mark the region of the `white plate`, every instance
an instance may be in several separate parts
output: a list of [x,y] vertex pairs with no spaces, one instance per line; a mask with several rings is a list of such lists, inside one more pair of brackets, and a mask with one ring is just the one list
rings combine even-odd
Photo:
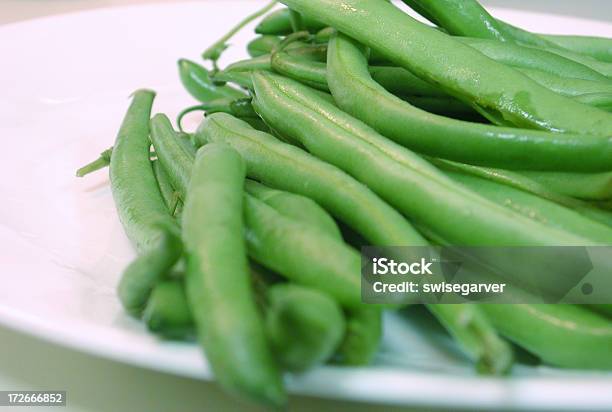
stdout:
[[[198,348],[190,344],[161,342],[146,332],[140,324],[124,315],[113,292],[120,272],[134,255],[117,220],[105,171],[81,180],[74,177],[75,170],[111,144],[128,103],[127,97],[135,88],[150,87],[159,91],[155,109],[174,115],[183,107],[193,102],[180,86],[175,63],[180,56],[197,59],[202,49],[248,12],[259,6],[260,2],[236,1],[211,1],[106,9],[30,21],[0,28],[0,54],[2,61],[0,80],[0,133],[3,145],[0,180],[0,263],[0,323],[77,350],[153,369],[209,380],[211,374]],[[478,378],[441,332],[396,316],[389,316],[382,353],[373,367],[358,369],[324,367],[305,375],[287,377],[290,390],[296,393],[385,403],[473,408],[539,409],[566,410],[612,408],[612,375],[592,373],[562,372],[546,368],[519,367],[512,379]],[[612,35],[611,24],[508,10],[495,10],[499,16],[526,27],[546,31]],[[231,48],[224,61],[244,57],[243,47]],[[253,35],[247,30],[234,42],[241,45]]]

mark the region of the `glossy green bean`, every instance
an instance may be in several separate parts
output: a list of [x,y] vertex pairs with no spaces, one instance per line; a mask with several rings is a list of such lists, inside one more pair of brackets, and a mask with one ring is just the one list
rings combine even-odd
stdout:
[[268,295],[269,308],[266,314],[266,323],[267,335],[276,354],[283,366],[292,371],[304,371],[327,361],[334,353],[340,343],[345,331],[345,321],[343,313],[335,301],[326,295],[307,288],[289,284],[280,284],[269,288]]
[[[194,155],[188,151],[179,143],[175,132],[169,119],[163,114],[157,114],[151,120],[151,140],[156,150],[159,161],[168,175],[170,181],[173,185],[180,193],[184,194],[191,178],[191,175],[187,173],[181,168],[176,167],[176,159],[179,158],[184,162],[190,162]],[[181,200],[185,201],[184,196]]]
[[506,41],[507,39],[498,23],[477,1],[471,0],[401,0],[406,4],[427,19],[446,30],[450,34],[460,36],[465,36]]
[[540,70],[520,68],[520,71],[537,82],[551,90],[566,96],[572,97],[581,95],[597,93],[612,93],[612,84],[608,82],[585,80],[572,78],[568,78],[544,72]]
[[224,144],[212,144],[198,151],[183,215],[183,236],[187,261],[186,278],[186,293],[195,321],[198,338],[203,347],[216,378],[225,389],[270,405],[281,406],[287,401],[279,372],[266,339],[263,322],[255,303],[249,276],[242,214],[245,171],[244,163],[237,152]]
[[526,171],[521,173],[531,179],[556,192],[569,196],[582,199],[593,200],[603,200],[612,199],[612,172],[599,173],[595,174],[577,173],[547,172],[532,172]]
[[[281,0],[284,4],[301,12],[314,17],[348,35],[367,46],[376,49],[391,61],[409,70],[422,79],[437,84],[448,93],[462,100],[467,101],[487,112],[498,113],[497,117],[518,127],[522,127],[598,136],[607,139],[612,135],[612,116],[604,111],[575,102],[543,87],[514,69],[503,64],[497,63],[471,47],[463,44],[450,36],[420,23],[387,2],[362,0],[347,0],[340,2],[329,0]],[[376,24],[382,21],[386,24]]]
[[461,42],[472,47],[485,55],[501,63],[514,67],[539,70],[554,75],[562,77],[604,82],[608,81],[607,77],[603,74],[581,63],[562,56],[558,52],[554,52],[527,46],[522,46],[514,43],[502,42],[484,39],[463,37],[457,37],[456,39]]
[[612,140],[607,138],[498,127],[449,119],[421,111],[389,93],[369,76],[366,59],[358,47],[345,36],[338,36],[330,42],[328,62],[328,81],[337,104],[345,111],[363,121],[387,137],[413,150],[429,155],[472,164],[510,169],[521,169],[571,171],[608,171],[612,162]]
[[496,203],[519,213],[541,224],[579,235],[594,242],[602,244],[612,245],[612,228],[597,222],[567,208],[529,193],[495,182],[478,177],[459,173],[448,172],[449,176],[472,191]]
[[[590,219],[604,224],[608,226],[612,226],[612,216],[609,212],[600,209],[578,199],[572,198],[557,192],[528,177],[524,172],[517,172],[500,169],[488,168],[458,163],[440,159],[428,158],[432,163],[444,170],[463,173],[479,177],[511,187],[534,195],[573,210]],[[528,172],[535,174],[544,172]]]
[[186,90],[197,100],[204,103],[222,98],[230,98],[234,99],[246,97],[244,93],[239,90],[226,86],[221,86],[215,85],[210,76],[209,72],[203,67],[192,61],[185,59],[178,60],[179,75],[182,83]]
[[551,305],[517,304],[515,305],[480,305],[500,333],[551,365],[570,368],[612,370],[612,322],[584,308],[570,305]]
[[[564,58],[569,60],[574,61],[587,67],[605,76],[610,80],[612,80],[612,63],[603,62],[594,58],[590,56],[586,56],[582,54],[567,50],[559,48],[554,48],[549,47],[541,49],[558,55]],[[533,47],[535,50],[535,46],[530,46]]]
[[[271,13],[262,20],[255,28],[255,32],[259,34],[272,35],[286,35],[292,33],[293,31],[291,24],[290,13],[290,9],[284,8]],[[307,16],[302,16],[302,21],[304,28],[314,33],[324,28],[325,25]]]
[[304,196],[271,188],[251,180],[247,180],[245,187],[246,192],[270,206],[284,216],[323,231],[336,239],[341,240],[342,236],[336,223],[328,213],[313,200]]
[[120,220],[128,237],[139,253],[143,253],[157,247],[158,242],[162,235],[159,224],[175,224],[165,204],[154,176],[150,158],[149,120],[155,93],[147,90],[139,90],[134,93],[132,102],[126,114],[116,139],[114,146],[110,164],[110,176],[112,193]]
[[590,56],[604,62],[612,63],[612,39],[599,37],[588,36],[554,35],[541,34],[540,36],[546,39],[546,40],[566,49],[579,53]]
[[[364,124],[321,99],[306,86],[274,74],[261,72],[253,75],[255,91],[254,106],[263,119],[275,129],[298,140],[312,153],[344,170],[365,184],[407,216],[416,221],[432,228],[454,244],[467,245],[564,245],[593,244],[589,240],[573,234],[541,225],[491,202],[449,180],[435,168],[410,151],[388,140]],[[457,216],[462,216],[462,225],[457,225]]]
[[425,245],[423,239],[402,216],[366,187],[339,169],[316,158],[299,148],[282,142],[268,134],[256,131],[247,124],[231,116],[219,113],[206,118],[196,134],[196,139],[199,144],[217,141],[226,142],[236,149],[246,160],[248,176],[272,187],[307,196],[315,201],[338,219],[344,222],[374,245]]

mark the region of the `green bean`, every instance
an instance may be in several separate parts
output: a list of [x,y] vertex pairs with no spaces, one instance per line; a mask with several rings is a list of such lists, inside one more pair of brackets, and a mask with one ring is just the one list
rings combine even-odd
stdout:
[[448,95],[436,87],[420,79],[408,71],[402,68],[389,66],[370,66],[369,71],[372,78],[389,92],[398,95],[409,95],[433,97],[448,97]]
[[254,110],[251,103],[251,98],[247,98],[243,99],[235,100],[230,103],[230,113],[237,117],[258,117],[257,113]]
[[[271,54],[274,49],[280,45],[283,39],[281,37],[272,35],[263,35],[254,39],[247,45],[247,49],[249,54],[252,58],[259,57],[263,55]],[[309,47],[309,44],[301,41],[295,41],[285,46],[285,49],[288,50],[306,47]]]
[[110,165],[110,161],[113,148],[111,147],[107,149],[100,154],[99,158],[82,167],[77,170],[76,175],[78,177],[83,177],[98,170],[100,170]]
[[585,36],[550,35],[542,34],[539,36],[565,49],[571,50],[575,52],[590,56],[604,62],[612,63],[612,39],[599,37]]
[[156,247],[146,251],[135,259],[124,271],[117,289],[120,300],[125,310],[129,313],[135,316],[139,316],[144,308],[153,289],[160,280],[169,273],[174,264],[178,261],[182,254],[182,244],[178,230],[175,224],[171,225],[160,223],[160,229],[162,232],[161,239]]
[[242,71],[265,70],[271,70],[270,56],[269,54],[265,54],[254,58],[238,61],[231,64],[226,67],[223,71],[227,73],[228,72]]
[[375,307],[364,306],[359,308],[346,311],[346,334],[335,356],[335,361],[341,364],[352,366],[362,366],[370,364],[374,357],[379,347],[382,336],[382,321],[381,310]]
[[215,82],[219,82],[228,83],[226,82],[234,83],[244,88],[248,89],[252,89],[252,83],[250,75],[250,71],[221,71],[216,73],[213,78]]
[[193,145],[192,140],[192,135],[188,133],[182,132],[177,132],[176,135],[177,139],[186,152],[191,153],[194,157],[198,149]]
[[612,369],[612,322],[579,306],[561,305],[518,304],[514,305],[480,305],[497,329],[506,337],[529,351],[551,365],[570,368],[589,369]]
[[256,130],[268,133],[271,133],[270,129],[259,117],[253,118],[255,117],[248,117],[247,118],[243,118],[239,119],[242,120],[247,123],[253,128]]
[[158,159],[153,162],[154,175],[156,179],[165,204],[169,212],[174,216],[179,216],[182,208],[182,203],[177,192],[172,185],[168,176]]
[[326,80],[326,67],[324,63],[315,63],[307,64],[310,62],[297,58],[292,58],[285,53],[281,52],[272,54],[271,59],[271,68],[275,71],[279,73],[295,79],[299,79],[299,81],[310,86],[323,91],[329,92]]
[[[176,167],[176,158],[183,159],[180,161],[188,162],[192,161],[193,154],[188,152],[178,141],[176,134],[169,119],[164,114],[156,114],[151,121],[151,139],[156,150],[159,161],[168,175],[170,181],[179,192],[184,193],[189,184],[191,175],[186,173],[180,168]],[[186,199],[182,198],[183,202]]]
[[147,90],[139,90],[134,93],[132,102],[126,114],[118,134],[113,150],[110,166],[111,187],[118,214],[128,237],[139,253],[143,253],[157,247],[158,242],[162,235],[159,225],[164,223],[173,224],[173,219],[165,205],[154,175],[150,159],[149,122],[151,109],[155,93]]
[[183,238],[187,258],[186,289],[188,299],[195,321],[198,338],[203,346],[216,378],[224,388],[270,405],[279,406],[285,403],[286,399],[280,375],[265,337],[263,321],[257,310],[250,282],[245,242],[243,237],[244,227],[242,216],[245,169],[244,163],[237,152],[224,144],[211,144],[199,151],[195,163],[183,214]]
[[271,135],[254,130],[247,124],[226,114],[218,113],[206,118],[196,134],[196,139],[199,144],[217,141],[228,143],[241,154],[246,162],[248,175],[252,178],[272,187],[307,196],[315,201],[338,219],[344,222],[374,245],[425,245],[423,239],[406,221],[402,216],[367,188],[337,168],[317,159],[299,148],[281,142]]
[[341,240],[342,236],[336,223],[330,215],[313,200],[304,196],[270,188],[266,186],[251,180],[247,180],[245,187],[247,193],[271,206],[278,212],[286,217],[321,230],[336,239]]
[[[285,217],[271,207],[251,196],[246,196],[245,218],[247,229],[246,237],[250,257],[265,267],[285,276],[294,282],[327,293],[344,306],[349,307],[358,307],[361,303],[360,269],[361,260],[360,255],[342,242],[320,231]],[[286,253],[289,245],[293,246],[292,253]],[[316,261],[311,258],[317,256]]]
[[376,49],[391,61],[409,70],[422,79],[439,85],[443,90],[488,112],[498,112],[498,117],[515,126],[599,136],[607,140],[612,134],[612,116],[604,111],[575,102],[543,87],[514,69],[494,61],[472,48],[443,33],[418,22],[389,3],[381,1],[347,0],[340,2],[329,0],[282,0],[284,4],[300,12],[314,17],[348,35],[367,46]]
[[303,371],[325,362],[331,357],[341,341],[344,334],[345,326],[344,316],[339,306],[329,297],[321,293],[305,288],[288,284],[282,284],[271,287],[268,293],[269,309],[266,317],[267,335],[275,352],[284,366],[291,371]]
[[[558,55],[566,59],[576,62],[585,66],[599,73],[608,78],[608,80],[612,80],[612,63],[604,62],[601,61],[589,56],[556,47],[549,47],[545,48],[541,48],[541,49]],[[533,46],[529,46],[535,49],[537,49]]]
[[496,331],[489,322],[478,306],[474,305],[427,305],[428,309],[459,343],[469,358],[476,362],[477,370],[482,373],[493,374],[497,375],[507,373],[511,368],[513,361],[513,354],[510,346],[497,335]]
[[494,18],[475,0],[402,0],[429,20],[442,27],[449,33],[454,35],[497,40],[507,42],[515,42],[526,45],[549,48],[561,51],[568,50],[593,57],[605,62],[612,62],[612,40],[603,38],[582,36],[567,36],[536,34],[519,28]]
[[[253,75],[255,91],[254,106],[263,119],[275,129],[298,140],[312,153],[344,170],[368,186],[400,211],[415,221],[431,227],[454,244],[469,245],[576,245],[590,242],[580,236],[544,226],[486,200],[446,178],[435,168],[408,150],[389,141],[372,129],[321,99],[306,86],[274,74],[261,72]],[[457,215],[462,216],[462,225],[457,225]]]
[[[410,101],[416,106],[430,112],[443,114],[450,113],[461,114],[474,113],[474,109],[457,100],[441,101],[437,99],[431,100],[432,97],[443,97],[447,99],[453,99],[439,89],[421,80],[406,70],[398,67],[386,66],[369,66],[370,74],[375,81],[392,93],[398,96],[423,96],[427,99],[418,98]],[[574,97],[579,101],[597,107],[606,107],[611,100],[612,85],[603,82],[578,79],[570,79],[550,74],[540,70],[526,69],[519,70],[546,88],[569,97]],[[271,66],[274,71],[321,90],[329,91],[326,78],[326,64],[296,57],[286,53],[277,53],[272,57]],[[594,98],[593,93],[597,93],[597,99]],[[586,97],[587,93],[591,98]]]
[[541,224],[573,233],[603,244],[612,244],[612,228],[589,219],[569,209],[520,190],[501,184],[477,177],[459,173],[448,172],[446,173],[456,181],[464,185],[469,189],[494,202],[517,212]]
[[474,48],[490,58],[507,65],[520,68],[533,69],[539,70],[554,75],[562,77],[604,82],[608,81],[605,75],[585,65],[570,59],[564,57],[557,52],[554,52],[515,44],[483,39],[463,37],[457,37],[456,39],[461,42]]
[[203,59],[212,61],[215,67],[219,58],[222,54],[229,46],[226,42],[229,40],[242,29],[247,25],[256,19],[262,16],[272,9],[276,5],[277,1],[272,1],[254,13],[248,16],[240,22],[216,42],[204,51],[202,55]]
[[594,93],[592,94],[587,94],[581,95],[576,97],[575,100],[587,105],[593,106],[598,108],[607,112],[612,112],[612,93]]
[[203,67],[193,62],[186,59],[180,59],[178,63],[180,79],[186,90],[197,100],[204,103],[223,98],[230,98],[234,99],[246,97],[244,93],[228,86],[221,86],[215,85],[210,76],[209,72]]
[[476,1],[471,0],[401,0],[421,15],[437,25],[443,28],[450,34],[455,35],[498,40],[503,41],[507,40],[497,21]]
[[521,169],[571,171],[600,171],[609,170],[612,163],[612,140],[596,137],[497,127],[444,118],[417,109],[386,91],[370,78],[365,58],[358,47],[346,37],[338,36],[330,42],[328,62],[328,81],[337,104],[345,111],[363,121],[385,136],[413,150],[432,156],[473,164],[511,169]]
[[[358,306],[360,302],[360,255],[345,245],[342,240],[329,235],[319,228],[314,228],[286,217],[265,203],[251,196],[247,196],[244,212],[247,226],[246,236],[249,255],[260,264],[299,283],[319,289],[333,296],[348,307]],[[186,193],[186,182],[191,181],[192,165],[193,159],[180,153],[180,146],[172,139],[167,139],[164,145],[159,147],[160,153],[173,168],[173,173],[169,174],[170,179],[184,199]],[[167,119],[161,115],[156,117],[151,121],[161,130]],[[312,256],[329,257],[312,262]],[[287,254],[287,248],[291,249],[294,253]]]
[[[272,54],[265,54],[254,58],[238,61],[227,66],[224,71],[227,72],[265,70],[272,70],[271,61]],[[304,60],[311,61],[319,61],[324,60],[327,48],[321,45],[306,45],[302,47],[289,47],[299,42],[291,43],[283,50],[283,52]]]
[[599,173],[595,174],[577,173],[547,172],[531,172],[527,171],[521,173],[556,192],[569,196],[582,199],[593,200],[603,200],[612,199],[612,172]]
[[151,294],[143,314],[143,319],[149,330],[154,333],[173,340],[184,340],[189,338],[194,335],[193,317],[188,303],[184,288],[183,282],[178,280],[167,280],[156,285]]
[[[288,370],[303,371],[323,363],[331,357],[340,343],[345,331],[345,322],[343,313],[336,303],[326,295],[304,287],[290,284],[278,284],[268,288],[266,292],[265,323],[266,334],[274,351],[275,356]],[[159,284],[154,290],[145,311],[144,318],[150,331],[169,339],[189,339],[193,333],[193,319],[182,284],[176,281],[168,281]]]
[[[588,203],[567,196],[557,192],[537,181],[532,179],[524,172],[517,172],[499,169],[481,167],[469,165],[438,159],[428,158],[432,163],[444,170],[468,174],[479,177],[505,185],[534,195],[573,210],[590,219],[604,224],[608,226],[612,226],[612,216],[607,212],[594,207]],[[544,173],[542,172],[527,172],[531,174]]]
[[282,39],[280,37],[273,35],[263,35],[257,37],[248,43],[247,48],[248,53],[252,59],[253,58],[268,54],[277,46],[281,43]]
[[608,82],[595,81],[570,78],[555,75],[538,70],[521,68],[520,71],[537,82],[551,90],[569,97],[573,97],[581,95],[597,93],[612,93],[612,84]]
[[[255,29],[255,32],[259,34],[276,35],[286,35],[292,33],[293,29],[291,25],[290,10],[286,8],[283,8],[272,13],[267,16],[259,23]],[[325,27],[323,24],[307,16],[302,16],[302,22],[305,28],[314,33]]]

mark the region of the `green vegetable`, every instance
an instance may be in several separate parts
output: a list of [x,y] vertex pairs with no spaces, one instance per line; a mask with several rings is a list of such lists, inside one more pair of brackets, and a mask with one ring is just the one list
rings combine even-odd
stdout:
[[385,136],[411,149],[427,155],[480,165],[511,169],[591,171],[609,170],[612,163],[612,141],[598,137],[562,134],[491,126],[448,119],[421,111],[387,92],[370,77],[365,58],[356,44],[346,37],[338,36],[330,41],[328,61],[328,81],[336,102],[342,109],[366,123]]
[[512,68],[496,62],[470,47],[437,30],[418,22],[389,3],[383,1],[347,0],[340,2],[329,0],[282,0],[284,4],[302,13],[314,17],[348,35],[367,46],[377,50],[391,61],[409,70],[422,79],[437,84],[450,95],[468,102],[507,123],[522,127],[598,136],[606,140],[612,133],[612,116],[602,110],[584,105],[550,91]]
[[221,144],[211,144],[199,151],[195,163],[183,214],[183,236],[187,261],[186,286],[188,301],[194,317],[198,338],[204,348],[208,360],[219,383],[228,390],[272,406],[285,405],[286,399],[279,371],[267,342],[262,319],[257,309],[251,286],[244,237],[244,224],[242,219],[245,166],[239,154],[228,146]]
[[266,316],[266,326],[268,338],[281,363],[290,371],[304,371],[315,366],[326,362],[334,353],[341,341],[345,331],[345,322],[343,313],[335,301],[323,294],[306,288],[289,284],[280,284],[270,288],[268,292],[269,307]]
[[149,120],[154,96],[154,92],[146,90],[139,90],[134,93],[132,102],[126,114],[114,145],[110,166],[111,187],[118,214],[127,235],[140,254],[156,248],[163,233],[162,227],[171,226],[175,223],[164,202],[154,175],[150,157]]

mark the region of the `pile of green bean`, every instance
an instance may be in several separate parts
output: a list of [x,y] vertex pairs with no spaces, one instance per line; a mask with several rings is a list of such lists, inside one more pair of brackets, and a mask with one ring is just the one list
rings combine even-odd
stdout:
[[[419,23],[390,2],[381,0],[282,0],[287,7],[269,13],[275,2],[249,17],[202,54],[212,68],[182,58],[178,63],[181,83],[199,103],[182,111],[175,127],[165,114],[151,115],[155,92],[136,90],[113,147],[76,173],[81,176],[109,165],[111,186],[119,217],[139,256],[125,269],[117,293],[127,313],[142,319],[151,331],[167,339],[198,339],[219,383],[228,391],[268,405],[282,406],[286,401],[282,372],[301,372],[325,363],[361,366],[373,361],[381,339],[383,307],[361,303],[360,246],[490,245],[509,246],[612,245],[612,39],[534,34],[495,19],[474,0],[407,0],[403,1],[437,26]],[[612,305],[521,305],[427,305],[430,311],[482,374],[506,374],[513,365],[513,345],[518,345],[549,365],[567,368],[612,370]],[[265,13],[247,50],[252,57],[220,69],[217,64],[232,34]],[[194,133],[182,131],[184,116],[202,110],[205,117]]]

